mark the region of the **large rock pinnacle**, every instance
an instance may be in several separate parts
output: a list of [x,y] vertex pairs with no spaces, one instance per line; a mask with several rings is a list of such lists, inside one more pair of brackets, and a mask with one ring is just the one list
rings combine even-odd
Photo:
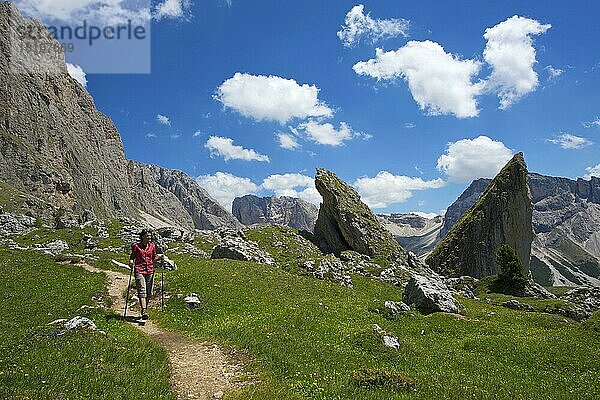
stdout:
[[529,260],[534,233],[532,227],[532,209],[531,196],[527,182],[527,169],[522,153],[518,153],[510,160],[489,185],[482,195],[451,229],[425,261],[435,271],[448,276],[470,275],[476,278],[497,274],[499,269],[494,260],[495,251],[503,244],[509,244],[516,252],[526,274],[529,269]]

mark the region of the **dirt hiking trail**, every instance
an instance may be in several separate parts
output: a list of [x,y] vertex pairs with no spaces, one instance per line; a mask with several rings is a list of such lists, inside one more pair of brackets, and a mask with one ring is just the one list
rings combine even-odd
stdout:
[[[249,382],[236,382],[236,378],[242,375],[242,366],[226,355],[220,347],[203,342],[192,341],[179,334],[167,331],[148,319],[143,327],[133,321],[129,323],[146,333],[150,339],[162,346],[168,353],[170,365],[170,378],[172,391],[178,400],[196,399],[220,399],[224,393],[246,386]],[[124,315],[125,299],[123,295],[127,289],[129,276],[122,273],[106,270],[101,270],[87,264],[79,264],[87,271],[106,274],[109,294],[112,300],[112,309],[120,315]],[[128,311],[128,315],[139,315],[138,311]]]

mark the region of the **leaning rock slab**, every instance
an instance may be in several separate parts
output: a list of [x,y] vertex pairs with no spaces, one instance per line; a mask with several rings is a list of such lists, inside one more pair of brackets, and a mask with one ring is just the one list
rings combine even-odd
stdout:
[[400,261],[406,262],[409,254],[398,244],[391,234],[384,227],[372,211],[361,199],[355,189],[340,179],[332,172],[319,168],[315,178],[315,186],[323,198],[320,208],[314,231],[315,236],[319,242],[319,247],[325,252],[339,253],[345,250],[352,250],[370,257],[394,258]]
[[435,312],[439,311],[453,313],[459,313],[459,306],[452,296],[451,292],[442,282],[426,277],[418,275],[414,275],[409,281],[404,289],[403,302],[410,305],[415,304],[416,308],[425,312]]

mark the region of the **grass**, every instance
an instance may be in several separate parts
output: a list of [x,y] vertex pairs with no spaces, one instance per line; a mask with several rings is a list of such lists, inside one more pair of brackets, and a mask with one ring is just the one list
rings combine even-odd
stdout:
[[[512,296],[488,293],[489,280],[481,279],[476,289],[480,298],[490,297],[491,303],[460,298],[466,319],[439,313],[426,316],[414,311],[393,317],[380,311],[385,300],[402,300],[401,288],[353,275],[354,289],[310,278],[298,268],[299,262],[323,256],[308,242],[301,242],[292,230],[275,227],[249,231],[246,235],[271,253],[281,268],[230,260],[207,260],[185,255],[173,255],[179,270],[166,272],[167,289],[171,294],[164,311],[152,310],[152,317],[165,327],[194,338],[241,350],[247,356],[246,369],[257,383],[227,396],[233,399],[370,399],[374,400],[447,398],[456,399],[600,398],[600,360],[592,356],[600,345],[600,312],[581,325],[558,315],[519,312],[499,306]],[[138,388],[155,398],[170,399],[167,354],[113,315],[99,309],[77,311],[82,304],[92,304],[91,297],[103,293],[104,278],[75,266],[58,264],[38,252],[17,252],[0,249],[1,297],[4,311],[0,320],[0,398],[139,398]],[[60,317],[69,318],[78,314],[92,318],[107,335],[83,331],[56,336],[47,323]],[[40,231],[18,239],[31,241],[61,238],[80,250],[82,232],[65,229],[57,231]],[[97,251],[97,267],[124,271],[110,262],[111,257],[124,262],[129,254]],[[385,347],[371,329],[374,323],[399,339],[400,351]],[[175,294],[199,293],[203,306],[190,311]],[[561,300],[519,299],[538,310],[564,304]],[[212,246],[212,238],[197,240],[196,246]],[[112,235],[120,229],[117,223],[107,226]]]
[[278,266],[291,271],[301,274],[306,274],[306,271],[300,267],[305,262],[311,260],[317,262],[324,257],[319,249],[310,241],[299,235],[298,231],[292,228],[280,226],[270,226],[265,228],[255,229],[251,229],[246,232],[246,236],[249,240],[254,241],[263,249],[273,256]]
[[[167,274],[168,288],[173,293],[199,292],[203,306],[198,310],[189,310],[173,295],[164,312],[158,312],[155,317],[165,326],[194,338],[211,340],[246,350],[255,360],[250,366],[262,383],[235,393],[233,399],[390,399],[475,398],[479,399],[526,398],[599,398],[600,360],[590,356],[600,345],[597,323],[579,324],[556,315],[518,312],[498,306],[504,295],[492,294],[493,304],[461,298],[467,319],[439,313],[426,316],[414,312],[389,320],[384,315],[369,310],[387,300],[401,300],[401,292],[399,288],[353,275],[354,289],[349,289],[336,284],[294,274],[284,270],[252,263],[223,260],[199,260],[182,255],[176,259],[180,269]],[[371,331],[374,323],[399,338],[400,351],[386,348]],[[534,306],[541,308],[549,301],[539,300]],[[405,381],[408,389],[400,386]]]
[[11,185],[1,180],[0,181],[0,204],[5,212],[12,212],[14,213],[20,211],[22,205],[24,201],[25,197],[22,192],[15,188]]
[[[120,399],[140,398],[141,392],[155,399],[174,399],[169,390],[168,363],[166,352],[145,338],[138,330],[118,320],[117,316],[100,308],[78,310],[81,305],[93,305],[92,296],[104,295],[104,276],[90,273],[77,266],[57,264],[52,259],[37,252],[0,250],[0,275],[0,297],[2,301],[2,312],[0,320],[0,398],[25,399]],[[107,335],[85,330],[70,331],[58,337],[57,328],[46,324],[59,318],[71,318],[76,315],[85,316],[93,320]]]
[[84,233],[95,234],[94,230],[90,227],[82,229],[78,228],[72,228],[56,229],[45,227],[41,227],[27,234],[19,236],[14,239],[19,245],[26,246],[31,246],[35,244],[42,244],[57,240],[64,240],[69,246],[69,252],[84,252],[84,242],[83,237]]

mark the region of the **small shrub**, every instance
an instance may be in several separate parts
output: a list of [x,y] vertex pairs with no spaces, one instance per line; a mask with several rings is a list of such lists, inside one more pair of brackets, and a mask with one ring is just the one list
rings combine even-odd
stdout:
[[391,371],[383,369],[361,369],[353,373],[352,380],[359,386],[369,388],[407,389],[410,389],[414,387],[414,382],[410,379],[401,373],[396,371]]
[[588,329],[590,329],[600,333],[600,311],[595,311],[592,315],[584,324],[584,326]]
[[500,268],[500,272],[495,280],[490,286],[491,291],[500,293],[518,295],[523,293],[527,280],[527,279],[523,272],[523,267],[514,250],[510,245],[504,244],[495,252],[495,260]]

